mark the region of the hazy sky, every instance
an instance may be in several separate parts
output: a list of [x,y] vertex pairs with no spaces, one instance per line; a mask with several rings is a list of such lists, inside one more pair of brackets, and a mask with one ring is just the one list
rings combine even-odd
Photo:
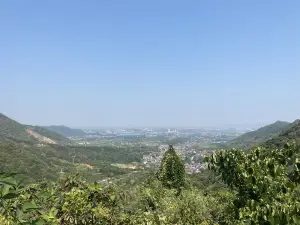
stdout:
[[63,124],[70,126],[122,126],[126,125],[141,126],[178,126],[219,126],[227,124],[266,123],[281,120],[293,121],[300,116],[300,0],[294,0],[225,0],[197,0],[193,1],[157,0],[106,0],[82,1],[70,0],[28,1],[16,0],[2,0],[0,6],[0,111],[23,123],[44,125]]

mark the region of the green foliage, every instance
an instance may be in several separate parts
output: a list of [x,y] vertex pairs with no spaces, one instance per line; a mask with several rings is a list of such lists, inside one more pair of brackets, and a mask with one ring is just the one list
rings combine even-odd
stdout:
[[86,224],[114,224],[115,220],[119,220],[118,218],[119,214],[115,215],[116,208],[118,210],[116,195],[112,188],[103,189],[97,184],[87,184],[83,181],[79,181],[77,176],[67,177],[59,181],[57,185],[54,185],[43,183],[35,185],[31,185],[26,188],[20,189],[16,188],[15,181],[11,176],[6,176],[1,180],[1,184],[10,185],[11,189],[9,195],[1,185],[2,194],[0,200],[1,204],[0,219],[6,223],[19,224],[62,224],[66,225],[71,224],[77,224],[81,225]]
[[[91,180],[101,179],[129,173],[132,170],[118,168],[112,165],[114,163],[124,164],[141,161],[144,153],[145,152],[149,151],[149,149],[136,147],[128,148],[130,147],[96,146],[92,146],[50,145],[51,144],[40,146],[30,142],[17,141],[13,140],[0,140],[0,172],[10,172],[14,171],[19,173],[19,177],[24,178],[26,183],[34,182],[45,179],[52,180],[56,180],[60,173],[60,172],[69,173],[75,171],[86,175]],[[88,167],[90,165],[93,167]]]
[[[107,224],[161,224],[165,225],[170,224],[215,224],[219,218],[223,215],[224,201],[230,198],[222,197],[205,196],[199,189],[191,188],[183,190],[178,197],[176,189],[165,188],[161,182],[153,176],[150,177],[138,185],[133,187],[129,190],[112,186],[103,187],[96,183],[92,184],[86,183],[80,176],[76,175],[61,177],[56,183],[48,182],[43,182],[30,185],[24,188],[17,187],[16,182],[10,175],[5,175],[5,182],[12,186],[11,192],[17,194],[8,198],[2,198],[0,202],[3,203],[0,215],[0,220],[1,224],[32,224],[67,225],[76,224],[81,225],[90,224],[94,225]],[[210,206],[219,204],[218,208]]]
[[282,149],[271,149],[257,148],[252,150],[249,155],[240,150],[234,150],[218,151],[213,153],[208,160],[209,164],[209,168],[221,176],[222,180],[233,190],[237,192],[236,199],[234,202],[235,210],[234,219],[236,224],[299,224],[300,220],[299,201],[300,201],[299,192],[300,173],[299,172],[300,167],[299,158],[299,147],[294,144],[286,144]]
[[189,186],[196,187],[196,188],[201,190],[205,193],[216,193],[224,191],[228,191],[227,185],[222,182],[222,181],[219,177],[215,176],[214,172],[210,170],[205,170],[200,173],[188,175],[187,179]]
[[34,200],[28,197],[28,195],[24,195],[24,188],[17,183],[16,179],[14,179],[15,174],[6,174],[2,173],[0,176],[0,218],[1,224],[40,224],[41,220],[39,218],[39,214],[37,210],[40,209],[36,204]]
[[185,183],[185,168],[183,163],[181,159],[176,153],[172,145],[170,145],[168,150],[163,156],[159,170],[157,174],[158,178],[162,183],[164,187],[179,189],[184,187]]
[[130,206],[135,210],[130,214],[131,224],[204,224],[213,221],[211,208],[208,206],[211,203],[210,198],[205,197],[200,191],[195,188],[183,190],[180,196],[177,195],[176,189],[165,188],[161,182],[154,178],[151,178],[138,188],[137,192],[135,194],[139,200],[135,204]]

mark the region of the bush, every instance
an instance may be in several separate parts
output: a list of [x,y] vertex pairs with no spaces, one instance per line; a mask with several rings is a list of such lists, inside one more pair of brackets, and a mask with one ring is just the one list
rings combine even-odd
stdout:
[[231,189],[237,193],[234,203],[235,213],[233,216],[236,224],[300,224],[300,196],[294,193],[299,193],[300,173],[300,148],[294,144],[286,144],[284,148],[278,149],[255,148],[248,154],[236,149],[216,152],[211,155],[208,159],[210,169],[216,172]]

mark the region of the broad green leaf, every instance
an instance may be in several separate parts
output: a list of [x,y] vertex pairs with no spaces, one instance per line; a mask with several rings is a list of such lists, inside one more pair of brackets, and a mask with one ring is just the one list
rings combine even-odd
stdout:
[[12,177],[4,177],[6,178],[1,178],[0,180],[0,184],[3,184],[4,186],[4,184],[12,186],[16,186],[17,185],[17,181]]
[[2,188],[2,192],[1,195],[4,196],[9,193],[9,190],[11,186],[6,184],[3,184]]
[[25,203],[22,207],[23,211],[29,210],[32,209],[39,209],[39,207],[33,202],[27,202],[29,203]]
[[35,221],[31,224],[34,225],[43,225],[47,223],[42,219],[39,219]]
[[18,194],[14,193],[9,193],[5,195],[2,197],[2,198],[6,200],[15,198],[19,196]]

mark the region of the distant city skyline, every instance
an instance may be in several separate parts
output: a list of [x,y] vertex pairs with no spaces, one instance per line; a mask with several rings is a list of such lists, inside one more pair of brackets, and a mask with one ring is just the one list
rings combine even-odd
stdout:
[[[236,124],[226,125],[204,126],[178,126],[174,125],[166,126],[153,125],[143,126],[109,126],[111,127],[103,126],[74,126],[76,127],[68,126],[71,128],[75,128],[85,130],[95,130],[114,129],[142,129],[146,128],[159,129],[232,129],[230,128],[237,129],[257,129],[264,126],[271,124],[272,122],[270,123],[265,123],[245,124]],[[289,122],[294,122],[292,121],[286,121]]]
[[[204,125],[175,125],[177,124],[169,125],[159,125],[155,124],[149,125],[151,124],[139,125],[106,125],[91,125],[93,126],[85,125],[77,125],[61,124],[57,123],[47,124],[27,123],[11,116],[4,112],[3,114],[23,124],[42,126],[64,126],[77,129],[93,130],[102,129],[120,129],[124,128],[128,129],[133,128],[140,128],[138,129],[147,128],[162,128],[166,129],[170,128],[171,129],[181,128],[188,129],[228,129],[232,128],[241,129],[251,129],[255,128],[255,129],[268,125],[277,121],[264,122],[237,124],[226,124]],[[295,121],[293,120],[289,121],[285,120],[281,120],[282,121],[289,122],[291,123]]]
[[61,124],[72,127],[122,127],[130,125],[140,127],[152,126],[167,127],[204,127],[209,126],[220,127],[229,124],[268,124],[279,120],[292,122],[300,117],[299,91],[300,77],[300,1],[259,0],[245,1],[236,0],[228,1],[186,1],[166,0],[140,1],[136,0],[96,1],[63,0],[41,1],[1,1],[0,6],[0,24],[1,28],[0,43],[0,112],[25,124],[48,125],[57,125]]

